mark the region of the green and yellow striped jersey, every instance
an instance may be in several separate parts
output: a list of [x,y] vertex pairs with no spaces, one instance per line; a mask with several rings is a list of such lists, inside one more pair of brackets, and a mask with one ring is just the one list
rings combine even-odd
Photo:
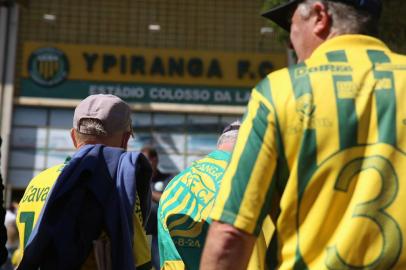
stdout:
[[[20,245],[13,259],[13,264],[18,265],[22,258],[25,247],[32,231],[37,222],[48,195],[51,191],[53,186],[66,164],[61,164],[50,168],[42,172],[32,179],[27,187],[23,196],[20,202],[16,220],[16,224],[19,232],[19,237]],[[142,223],[141,211],[137,208],[140,208],[139,199],[137,196],[137,205],[135,210],[133,219],[134,233],[134,256],[137,269],[150,269],[151,256],[145,232]],[[81,269],[97,269],[94,253],[92,252],[87,259]]]
[[392,52],[380,41],[371,37],[359,35],[343,35],[329,40],[318,47],[307,61],[270,74],[253,89],[252,96],[241,127],[236,147],[222,183],[218,198],[211,214],[212,219],[223,221],[249,233],[258,234],[263,220],[269,213],[276,227],[268,254],[275,269],[406,269],[406,253],[403,245],[406,241],[406,212],[402,206],[406,201],[406,57]]
[[[168,270],[176,269],[177,270],[186,269],[190,270],[199,269],[199,264],[209,225],[212,221],[208,219],[209,214],[216,199],[218,190],[223,176],[230,159],[230,153],[218,150],[212,152],[204,158],[193,163],[190,167],[183,171],[172,179],[165,190],[161,198],[158,213],[158,237],[161,269]],[[271,230],[273,230],[272,224],[269,219],[269,223],[265,223],[256,244],[248,269],[257,270],[266,269],[265,261],[267,246],[270,241]]]

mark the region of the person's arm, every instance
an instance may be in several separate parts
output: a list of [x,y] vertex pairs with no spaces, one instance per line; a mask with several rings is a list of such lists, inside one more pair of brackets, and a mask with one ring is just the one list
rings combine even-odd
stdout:
[[255,236],[246,233],[236,228],[231,225],[214,221],[210,228],[205,245],[201,262],[200,269],[205,270],[225,269],[242,270],[247,269],[249,259],[256,240]]

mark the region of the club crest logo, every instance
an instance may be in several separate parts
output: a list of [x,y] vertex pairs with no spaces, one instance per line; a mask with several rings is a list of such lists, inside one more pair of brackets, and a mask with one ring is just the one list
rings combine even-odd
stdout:
[[50,87],[57,85],[65,80],[68,74],[69,68],[69,64],[65,54],[61,51],[55,48],[51,48],[41,48],[37,50],[32,53],[29,59],[28,71],[32,80],[41,86]]

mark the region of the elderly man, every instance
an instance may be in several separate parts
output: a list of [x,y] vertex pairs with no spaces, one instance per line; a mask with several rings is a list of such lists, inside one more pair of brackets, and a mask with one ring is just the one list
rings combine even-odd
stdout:
[[[202,159],[195,162],[190,166],[172,179],[167,188],[162,195],[161,202],[158,212],[159,248],[161,256],[161,269],[165,270],[170,269],[189,269],[187,270],[199,269],[200,259],[209,225],[211,222],[208,217],[216,198],[217,194],[225,169],[229,162],[237,138],[240,122],[236,121],[225,128],[217,143],[217,149]],[[267,242],[264,234],[262,231],[259,237],[248,268],[257,270],[266,269],[265,260]],[[271,230],[273,228],[265,228]]]
[[272,218],[275,228],[269,254],[272,268],[279,269],[406,269],[406,214],[403,200],[406,194],[406,113],[404,103],[406,99],[406,57],[394,53],[381,41],[373,36],[377,31],[377,24],[381,11],[381,2],[377,0],[292,0],[269,11],[264,15],[290,31],[290,38],[299,60],[298,64],[270,74],[254,88],[248,108],[230,164],[225,174],[218,198],[211,214],[213,221],[204,252],[200,269],[245,269],[252,249],[264,218],[269,214]]
[[[75,109],[71,134],[72,141],[77,150],[71,159],[64,164],[58,165],[44,171],[31,180],[20,203],[17,220],[20,237],[20,246],[25,250],[19,269],[101,269],[150,269],[150,254],[143,225],[148,216],[151,197],[149,183],[151,169],[148,161],[142,154],[126,151],[128,141],[132,134],[131,110],[125,102],[113,95],[92,95],[83,100]],[[101,268],[104,265],[111,268]]]

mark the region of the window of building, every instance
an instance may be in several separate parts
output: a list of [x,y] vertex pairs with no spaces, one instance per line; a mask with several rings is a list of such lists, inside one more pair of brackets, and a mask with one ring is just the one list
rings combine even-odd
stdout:
[[[129,150],[139,151],[144,145],[150,145],[156,147],[160,161],[159,168],[165,172],[176,173],[184,169],[194,161],[201,158],[216,148],[217,139],[224,127],[228,124],[240,118],[240,116],[200,115],[184,114],[134,112],[132,115],[134,136],[129,143]],[[42,170],[64,162],[66,158],[75,152],[70,136],[70,130],[72,126],[73,109],[58,109],[38,108],[16,107],[13,121],[11,147],[11,159],[9,165],[9,183],[15,188],[25,188],[29,181]]]

